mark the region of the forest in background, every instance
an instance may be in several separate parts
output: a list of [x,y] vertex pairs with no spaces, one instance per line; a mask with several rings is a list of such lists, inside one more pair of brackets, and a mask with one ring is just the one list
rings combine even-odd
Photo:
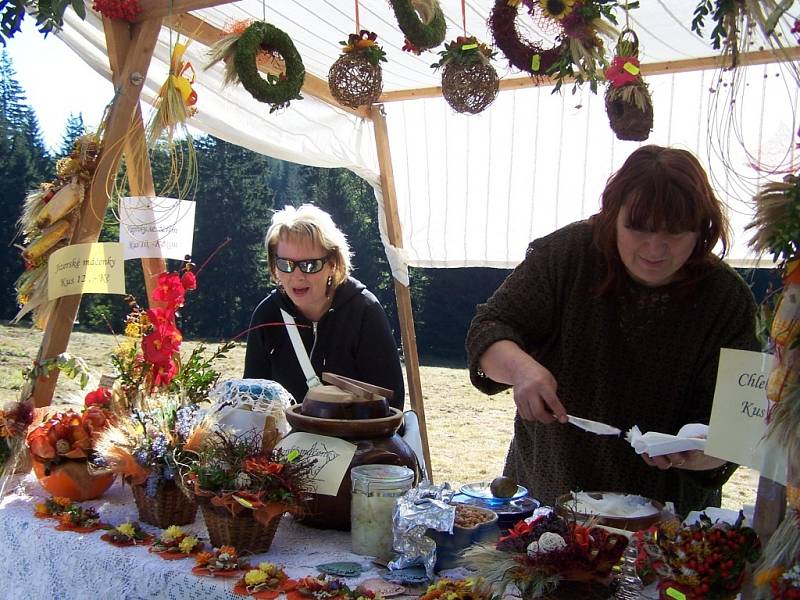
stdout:
[[[193,259],[199,266],[218,250],[199,275],[197,288],[182,311],[179,325],[186,339],[230,339],[247,329],[252,311],[271,288],[262,241],[274,211],[286,205],[315,204],[329,212],[348,238],[354,253],[354,276],[372,290],[385,307],[400,348],[400,337],[392,277],[379,236],[377,206],[371,186],[348,170],[310,167],[273,159],[206,135],[194,139],[198,165],[196,204]],[[11,320],[18,310],[13,284],[25,268],[20,256],[17,223],[27,192],[54,177],[56,160],[68,154],[75,139],[87,130],[80,114],[67,120],[61,145],[52,153],[45,147],[35,110],[29,106],[7,53],[0,53],[0,206],[0,239],[6,240],[7,250],[0,257],[0,320]],[[477,304],[486,300],[508,274],[508,270],[481,268],[437,269],[412,268],[410,272],[417,343],[421,361],[465,365],[464,338]],[[122,296],[89,294],[81,302],[76,329],[103,333],[121,325],[129,309]],[[126,289],[142,303],[146,302],[140,263],[136,260],[126,262]],[[766,269],[741,271],[759,300],[777,279]],[[168,173],[169,153],[156,149],[151,155],[156,191]],[[99,241],[118,241],[118,226],[110,209]]]

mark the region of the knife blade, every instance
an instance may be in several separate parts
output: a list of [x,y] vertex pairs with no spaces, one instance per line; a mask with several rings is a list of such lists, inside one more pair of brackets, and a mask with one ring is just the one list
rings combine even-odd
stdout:
[[623,433],[620,429],[604,423],[583,418],[567,415],[569,423],[583,430],[600,435],[613,435],[618,436]]

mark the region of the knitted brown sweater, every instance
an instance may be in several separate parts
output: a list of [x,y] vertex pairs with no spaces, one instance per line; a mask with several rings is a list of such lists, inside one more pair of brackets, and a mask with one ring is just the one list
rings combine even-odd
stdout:
[[[677,282],[652,289],[627,278],[622,291],[598,297],[594,291],[606,273],[605,260],[591,241],[591,224],[577,222],[531,243],[526,257],[485,304],[479,306],[466,340],[471,378],[478,389],[493,394],[509,387],[490,380],[480,371],[478,359],[494,341],[511,339],[549,370],[556,379],[558,397],[570,414],[612,424],[625,431],[637,424],[641,430],[675,434],[685,423],[709,423],[720,347],[759,350],[755,334],[755,302],[745,282],[721,260],[690,288]],[[529,488],[533,496],[550,505],[558,495],[574,490],[626,492],[675,503],[680,513],[719,504],[721,486],[735,469],[735,465],[709,472],[693,472],[677,469],[662,471],[646,465],[625,440],[586,433],[573,426],[524,421],[516,414],[515,433],[508,452],[505,473]]]

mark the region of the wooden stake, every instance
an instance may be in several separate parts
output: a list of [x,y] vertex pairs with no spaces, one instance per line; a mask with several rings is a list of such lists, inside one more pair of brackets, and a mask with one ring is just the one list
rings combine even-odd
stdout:
[[[409,288],[395,279],[394,283],[402,340],[411,407],[418,415],[424,455],[429,479],[433,482],[433,476],[419,368],[419,363],[410,292]],[[373,105],[371,112],[374,127],[383,198],[384,213],[386,218],[387,232],[390,244],[398,248],[403,247],[402,232],[399,217],[386,120],[382,105]]]
[[[126,48],[124,64],[116,79],[119,83],[113,104],[108,117],[102,142],[101,154],[88,196],[81,206],[78,222],[70,242],[71,244],[92,243],[98,240],[109,200],[106,183],[116,173],[126,135],[129,130],[133,115],[138,106],[142,82],[149,66],[161,26],[161,19],[154,19],[129,26],[104,19],[107,46],[111,57],[113,48]],[[57,299],[45,331],[38,354],[39,360],[55,357],[66,350],[82,295],[71,295]],[[39,378],[35,383],[33,395],[35,407],[47,406],[51,401],[58,376],[57,369],[50,376]]]

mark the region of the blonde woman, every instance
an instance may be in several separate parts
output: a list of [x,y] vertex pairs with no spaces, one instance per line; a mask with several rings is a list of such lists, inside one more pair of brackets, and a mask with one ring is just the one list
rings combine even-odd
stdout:
[[[356,379],[395,391],[391,405],[402,410],[404,399],[404,384],[397,347],[384,310],[374,295],[351,275],[351,252],[346,237],[337,227],[328,213],[313,205],[305,204],[297,208],[289,206],[275,213],[265,239],[270,275],[278,287],[257,306],[251,320],[245,359],[244,377],[271,379],[283,385],[298,401],[302,401],[308,389],[324,371]],[[303,350],[313,372],[303,368]],[[299,333],[299,341],[293,343],[290,330]]]

